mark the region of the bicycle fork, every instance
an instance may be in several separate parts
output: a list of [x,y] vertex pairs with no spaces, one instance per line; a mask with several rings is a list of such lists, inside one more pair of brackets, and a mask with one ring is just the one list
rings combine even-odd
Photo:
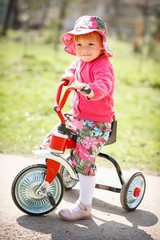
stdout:
[[44,196],[47,196],[52,206],[56,205],[55,204],[55,201],[50,192],[49,191],[49,187],[50,183],[54,180],[57,175],[58,172],[61,164],[66,168],[72,178],[78,180],[77,177],[73,171],[71,166],[70,163],[63,158],[59,155],[56,155],[51,153],[47,150],[34,150],[33,153],[40,158],[44,158],[46,159],[47,169],[47,174],[44,181],[36,191],[36,194]]

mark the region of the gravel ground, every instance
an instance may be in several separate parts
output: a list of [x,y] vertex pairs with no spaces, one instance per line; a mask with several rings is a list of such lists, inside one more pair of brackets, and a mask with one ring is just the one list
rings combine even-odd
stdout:
[[[75,239],[84,240],[146,240],[160,240],[160,225],[159,221],[160,217],[160,177],[157,176],[145,175],[147,187],[145,195],[143,200],[139,207],[134,211],[129,213],[122,209],[120,202],[120,194],[98,189],[95,189],[93,203],[93,216],[92,220],[85,220],[73,223],[64,221],[59,218],[57,214],[59,210],[69,205],[77,200],[79,191],[79,183],[71,191],[65,192],[63,199],[55,211],[52,212],[47,215],[39,217],[35,217],[27,215],[20,211],[15,205],[12,200],[10,191],[12,182],[18,172],[25,167],[32,164],[39,163],[39,160],[35,159],[30,159],[20,156],[0,154],[0,164],[1,168],[0,177],[1,188],[0,203],[0,240],[17,240],[21,239],[34,240],[77,240]],[[105,169],[99,168],[99,176],[103,171],[113,183],[117,181],[117,177],[114,169]],[[132,172],[123,171],[124,176],[131,176]]]

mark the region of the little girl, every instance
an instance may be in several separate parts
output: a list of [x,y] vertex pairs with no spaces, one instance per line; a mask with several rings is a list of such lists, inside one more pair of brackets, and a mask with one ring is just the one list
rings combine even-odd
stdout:
[[[78,136],[76,147],[73,155],[72,164],[76,169],[79,175],[80,187],[80,193],[79,198],[75,204],[68,208],[64,209],[59,212],[59,216],[63,219],[69,221],[74,221],[92,218],[91,208],[92,210],[92,201],[95,183],[96,164],[95,166],[96,157],[108,139],[109,133],[111,131],[110,126],[114,112],[114,106],[113,96],[115,80],[113,68],[108,58],[113,56],[111,51],[106,42],[106,38],[107,28],[103,20],[98,17],[92,16],[81,16],[76,22],[73,30],[63,35],[62,39],[65,45],[65,51],[73,55],[77,55],[79,58],[70,65],[61,79],[61,81],[66,79],[69,81],[69,85],[75,80],[75,88],[78,90],[74,94],[72,105],[74,119],[72,124],[76,127]],[[89,87],[92,91],[88,94],[80,92],[83,87]]]

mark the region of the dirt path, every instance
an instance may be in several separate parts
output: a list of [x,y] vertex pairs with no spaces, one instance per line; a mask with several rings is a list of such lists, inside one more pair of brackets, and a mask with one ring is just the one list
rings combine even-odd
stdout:
[[[145,175],[147,186],[146,192],[142,202],[136,211],[129,213],[123,210],[120,203],[120,194],[98,189],[95,189],[93,204],[93,219],[71,223],[60,220],[57,214],[60,209],[67,206],[71,203],[76,201],[78,197],[79,185],[78,183],[70,192],[65,192],[64,197],[57,209],[46,216],[40,217],[32,217],[25,214],[18,209],[14,204],[11,198],[10,190],[13,179],[20,170],[26,166],[39,162],[38,160],[25,158],[24,157],[0,154],[0,181],[1,185],[0,204],[0,240],[17,240],[21,239],[34,240],[77,240],[75,239],[84,240],[145,240],[160,240],[160,225],[159,221],[160,217],[160,177],[148,175]],[[114,170],[106,170],[106,175],[112,175]],[[133,174],[130,172],[123,172],[124,176]],[[112,179],[116,180],[116,176],[111,176]],[[103,169],[99,169],[100,172]]]

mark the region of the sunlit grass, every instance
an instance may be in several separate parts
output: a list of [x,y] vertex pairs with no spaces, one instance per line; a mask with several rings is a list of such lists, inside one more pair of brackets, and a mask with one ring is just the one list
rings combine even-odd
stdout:
[[[26,50],[24,43],[15,41],[8,39],[0,39],[0,137],[0,152],[5,153],[30,155],[32,150],[39,147],[44,136],[58,122],[58,118],[52,109],[60,76],[63,74],[66,68],[74,58],[61,49],[54,51],[52,44],[48,45],[40,43],[32,42],[28,43]],[[118,123],[117,143],[105,147],[102,151],[107,152],[117,159],[120,165],[125,168],[137,168],[141,169],[159,171],[160,169],[159,159],[160,155],[160,138],[159,134],[160,130],[160,104],[159,91],[160,83],[159,76],[160,74],[159,63],[152,59],[145,59],[140,55],[136,55],[132,53],[131,45],[113,40],[110,45],[115,56],[111,61],[114,66],[116,75],[115,106]],[[65,111],[69,109],[71,96],[65,108]],[[99,164],[106,164],[101,160]]]

